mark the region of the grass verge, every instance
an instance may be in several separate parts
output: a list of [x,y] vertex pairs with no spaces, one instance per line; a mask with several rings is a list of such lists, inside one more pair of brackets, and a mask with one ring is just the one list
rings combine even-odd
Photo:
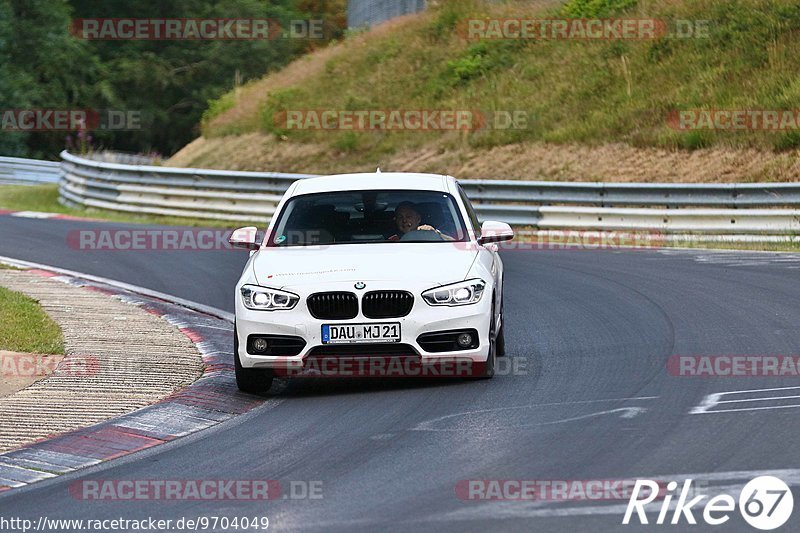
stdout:
[[63,337],[60,329],[54,321],[45,313],[36,301],[22,294],[0,287],[0,349],[18,352],[60,355],[64,353]]
[[[421,15],[394,21],[299,60],[284,69],[222,97],[202,123],[203,138],[210,139],[254,133],[269,134],[295,147],[326,146],[319,165],[335,157],[357,164],[379,161],[387,155],[424,148],[432,153],[466,147],[476,150],[527,142],[595,146],[613,143],[675,151],[694,151],[710,147],[788,152],[800,147],[798,128],[775,131],[676,128],[676,113],[682,110],[793,110],[800,96],[800,55],[791,52],[800,45],[800,4],[776,0],[599,0],[537,1],[441,0]],[[513,128],[491,127],[465,132],[361,131],[356,128],[287,127],[286,113],[307,110],[422,110],[481,110],[490,120],[504,111],[520,112],[528,119]],[[568,18],[606,17],[662,20],[669,33],[659,38],[634,40],[538,39],[466,39],[465,29],[471,20],[515,18]],[[241,153],[224,154],[228,165],[240,169]],[[764,171],[761,180],[786,180],[790,177]]]

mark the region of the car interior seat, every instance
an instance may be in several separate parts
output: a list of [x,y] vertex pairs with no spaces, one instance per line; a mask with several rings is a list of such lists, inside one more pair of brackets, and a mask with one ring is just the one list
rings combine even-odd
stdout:
[[449,215],[447,215],[442,204],[438,202],[424,202],[416,205],[422,218],[422,224],[427,224],[437,229],[443,233],[450,235],[454,235],[456,229]]

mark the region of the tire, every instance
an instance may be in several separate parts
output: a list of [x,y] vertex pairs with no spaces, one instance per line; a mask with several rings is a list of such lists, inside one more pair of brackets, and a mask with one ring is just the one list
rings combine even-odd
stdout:
[[499,357],[504,357],[506,354],[505,350],[504,327],[501,322],[500,330],[497,335],[496,344],[496,355]]
[[504,328],[505,322],[503,312],[503,305],[501,302],[500,318],[501,316],[500,328],[497,334],[496,343],[496,354],[498,357],[502,357],[506,355],[505,347]]
[[267,393],[271,387],[274,377],[273,371],[268,369],[251,369],[243,368],[239,356],[239,345],[237,332],[235,325],[234,330],[234,356],[235,376],[238,389],[242,392],[255,395],[263,395]]
[[478,367],[481,371],[479,375],[475,377],[482,380],[490,379],[494,376],[495,370],[495,365],[497,354],[497,343],[494,335],[495,331],[494,308],[492,311],[492,318],[489,330],[489,354],[487,360],[483,365]]

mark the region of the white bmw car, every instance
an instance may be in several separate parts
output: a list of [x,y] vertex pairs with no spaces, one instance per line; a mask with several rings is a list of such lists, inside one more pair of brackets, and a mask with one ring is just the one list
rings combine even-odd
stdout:
[[330,176],[299,180],[283,196],[261,243],[256,241],[256,227],[241,228],[231,235],[231,244],[253,250],[235,290],[235,368],[238,387],[248,393],[266,393],[275,376],[321,375],[344,376],[465,376],[489,378],[494,374],[495,358],[504,354],[503,313],[503,265],[495,243],[513,239],[513,231],[506,223],[487,221],[481,225],[466,195],[454,178],[440,175],[401,173],[379,173]]

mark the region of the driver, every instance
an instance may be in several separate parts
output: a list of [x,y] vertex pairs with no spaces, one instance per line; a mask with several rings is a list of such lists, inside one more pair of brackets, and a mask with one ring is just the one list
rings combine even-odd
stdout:
[[395,210],[394,219],[399,232],[387,239],[391,241],[398,241],[407,233],[411,231],[435,231],[442,239],[452,241],[454,239],[430,225],[421,225],[421,216],[412,202],[404,201],[399,204]]

